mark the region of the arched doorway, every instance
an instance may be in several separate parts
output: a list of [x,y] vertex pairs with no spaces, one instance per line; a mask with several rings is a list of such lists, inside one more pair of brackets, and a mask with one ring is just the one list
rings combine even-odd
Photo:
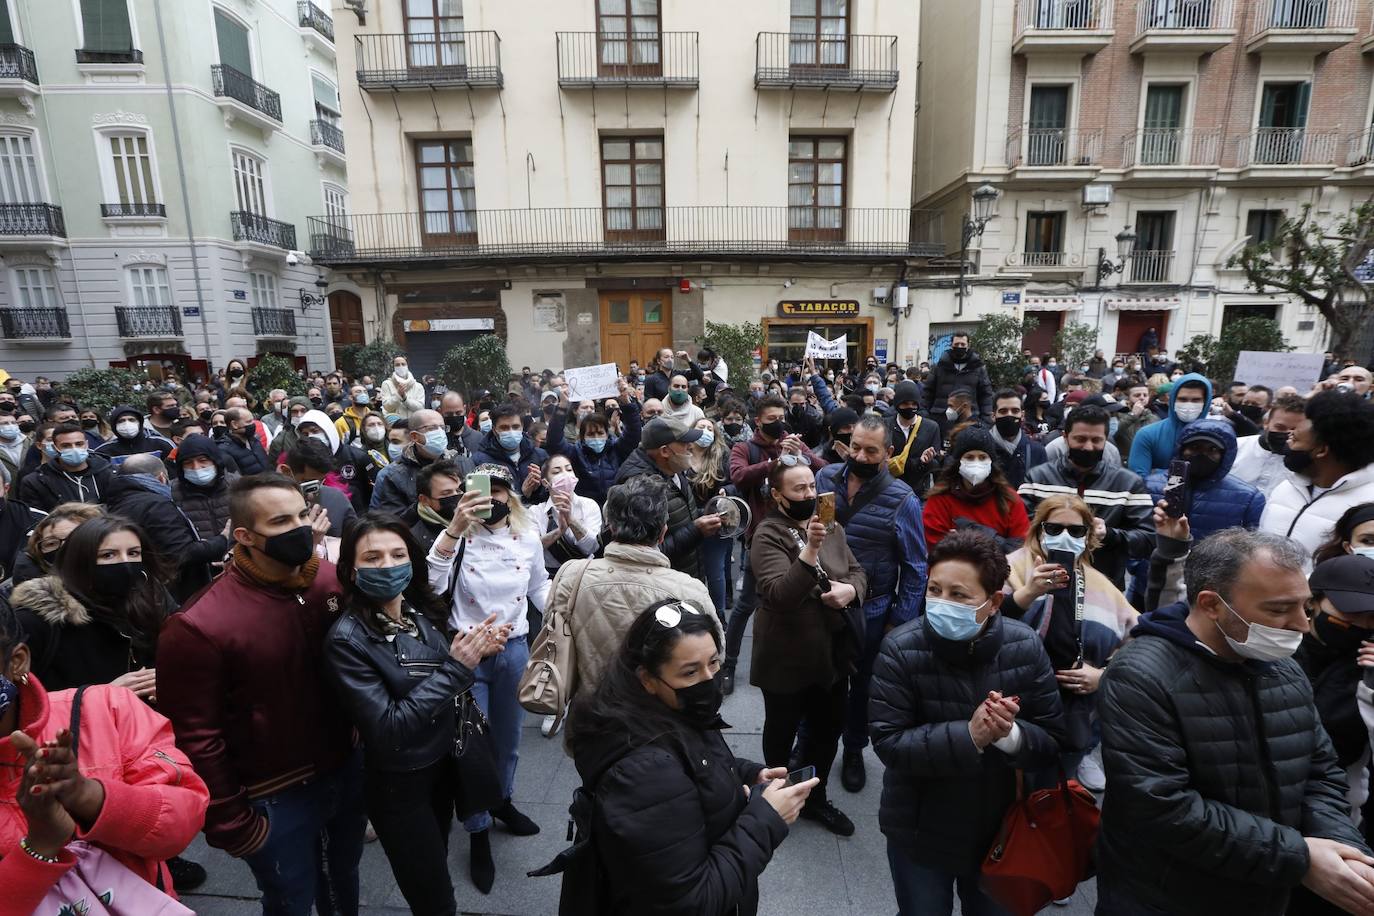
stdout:
[[333,346],[336,354],[345,346],[365,343],[361,299],[351,292],[341,290],[330,294],[328,298]]

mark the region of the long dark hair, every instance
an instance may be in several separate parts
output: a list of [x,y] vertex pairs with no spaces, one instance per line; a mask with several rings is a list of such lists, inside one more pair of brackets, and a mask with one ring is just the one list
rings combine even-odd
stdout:
[[1012,499],[1019,498],[1011,487],[1002,469],[999,456],[991,453],[992,463],[991,473],[980,488],[991,487],[991,492],[971,493],[967,483],[959,473],[959,461],[955,459],[947,461],[936,474],[935,481],[926,494],[926,499],[945,492],[970,502],[980,502],[990,496],[995,500],[1000,515],[1006,515],[1010,508]]
[[[112,617],[117,623],[126,621],[133,630],[134,641],[142,650],[154,647],[166,614],[168,568],[141,526],[119,515],[107,515],[86,520],[71,532],[55,559],[52,572],[60,579],[64,587],[89,610]],[[142,548],[142,563],[146,575],[142,581],[135,583],[119,605],[108,605],[88,588],[101,544],[108,536],[120,532],[130,532],[137,538]]]
[[1328,559],[1347,555],[1343,542],[1350,541],[1357,526],[1374,519],[1374,503],[1367,502],[1352,507],[1344,512],[1333,528],[1331,535],[1325,543],[1318,547],[1314,554],[1314,564],[1321,563]]
[[374,613],[381,610],[380,604],[357,588],[355,581],[355,558],[357,545],[360,540],[370,534],[383,531],[395,534],[405,543],[412,566],[412,579],[402,595],[407,603],[430,620],[442,634],[447,630],[448,609],[429,585],[426,556],[410,529],[397,515],[383,511],[370,511],[358,517],[345,529],[340,545],[336,567],[339,584],[347,609],[356,613],[367,626],[374,627],[372,619]]
[[595,690],[581,693],[574,699],[568,720],[568,744],[574,755],[581,746],[608,735],[623,740],[627,749],[633,749],[666,739],[686,748],[682,737],[692,729],[684,719],[645,689],[639,675],[641,669],[653,675],[659,675],[683,636],[709,632],[719,652],[722,638],[710,613],[684,613],[676,626],[668,628],[655,618],[661,607],[678,603],[678,599],[669,599],[652,604],[636,618]]

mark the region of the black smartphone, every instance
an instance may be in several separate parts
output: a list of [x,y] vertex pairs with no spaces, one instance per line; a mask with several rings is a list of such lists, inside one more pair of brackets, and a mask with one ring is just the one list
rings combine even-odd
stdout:
[[[1070,615],[1069,620],[1073,619],[1078,584],[1075,564],[1077,557],[1072,551],[1060,550],[1049,550],[1047,558],[1049,562],[1057,564],[1067,571],[1068,576],[1063,587],[1050,591],[1056,613],[1065,613]],[[1060,640],[1054,640],[1054,652],[1061,662],[1056,662],[1056,668],[1072,656],[1074,660],[1063,667],[1074,669],[1082,667],[1081,648],[1081,639],[1077,653],[1073,651],[1066,645],[1061,645]]]
[[1073,552],[1065,550],[1049,550],[1047,558],[1048,562],[1060,565],[1068,574],[1065,587],[1053,590],[1051,594],[1073,595],[1076,575],[1075,565],[1077,557]]
[[1169,465],[1167,481],[1162,495],[1166,503],[1165,512],[1168,517],[1177,518],[1184,516],[1189,509],[1190,495],[1189,479],[1190,465],[1186,460],[1172,459]]
[[786,778],[786,786],[793,786],[806,781],[816,776],[816,770],[814,766],[808,765],[789,772]]

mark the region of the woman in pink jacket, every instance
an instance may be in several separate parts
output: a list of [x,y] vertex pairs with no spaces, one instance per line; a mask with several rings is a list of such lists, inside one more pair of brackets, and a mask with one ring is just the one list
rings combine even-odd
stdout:
[[76,839],[106,853],[146,881],[170,894],[175,893],[165,860],[185,849],[202,827],[209,797],[207,787],[175,744],[170,723],[126,688],[100,684],[84,689],[79,709],[79,767],[72,751],[72,713],[77,690],[48,693],[30,672],[30,655],[12,609],[0,603],[0,837],[0,916],[29,916],[78,860],[69,843]]

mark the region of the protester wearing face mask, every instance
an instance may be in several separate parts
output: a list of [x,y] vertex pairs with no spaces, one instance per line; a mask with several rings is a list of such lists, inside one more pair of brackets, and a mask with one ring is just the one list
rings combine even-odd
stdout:
[[1314,563],[1319,564],[1329,559],[1349,555],[1356,555],[1374,559],[1374,503],[1367,503],[1352,507],[1344,513],[1334,526],[1330,538],[1314,553]]
[[[382,510],[404,517],[417,504],[417,477],[422,468],[438,460],[453,461],[465,475],[475,468],[471,458],[448,451],[448,437],[442,416],[436,411],[423,409],[413,412],[407,420],[401,422],[405,429],[405,445],[397,455],[394,441],[387,446],[391,463],[379,473],[374,486],[370,506],[372,510]],[[390,435],[394,440],[396,429]]]
[[70,503],[57,506],[46,515],[36,518],[21,551],[16,555],[6,579],[0,585],[0,597],[9,602],[13,591],[20,584],[53,572],[57,554],[72,531],[86,521],[104,514],[102,506],[79,503]]
[[381,407],[387,414],[407,419],[412,413],[425,407],[425,391],[423,386],[411,373],[408,366],[408,359],[404,356],[398,356],[393,359],[392,373],[382,381],[379,392]]
[[106,491],[113,476],[112,466],[106,458],[90,453],[84,432],[74,423],[63,423],[53,428],[50,442],[44,441],[44,448],[51,446],[47,453],[47,460],[35,471],[23,477],[19,491],[19,500],[34,508],[45,511],[63,502],[99,502]]
[[[1231,472],[1232,477],[1254,486],[1267,498],[1288,474],[1284,462],[1289,434],[1302,422],[1306,405],[1302,398],[1294,395],[1277,398],[1262,419],[1262,430],[1258,435],[1238,439],[1236,459]],[[1250,398],[1254,392],[1253,388],[1245,397]]]
[[278,463],[280,455],[294,446],[299,437],[298,427],[306,412],[312,409],[310,401],[306,397],[297,396],[288,399],[284,406],[284,423],[270,443],[268,450],[269,461],[274,465]]
[[1017,792],[1017,770],[1035,770],[1055,763],[1063,733],[1061,698],[1041,641],[1030,628],[997,612],[1009,568],[999,545],[986,534],[956,530],[931,552],[924,615],[892,632],[884,641],[874,669],[870,707],[870,729],[877,754],[886,766],[879,825],[887,841],[887,857],[899,909],[903,913],[952,913],[956,890],[964,913],[1002,913],[979,888],[980,867]]
[[454,913],[454,893],[448,867],[448,842],[454,815],[458,774],[452,751],[456,733],[455,700],[473,687],[480,662],[503,651],[507,629],[494,626],[496,615],[447,639],[447,607],[429,587],[424,553],[402,521],[388,513],[367,513],[350,528],[341,542],[338,567],[345,612],[331,627],[325,649],[326,668],[363,743],[365,763],[363,789],[367,811],[405,900],[414,913]]
[[[1182,914],[1231,913],[1281,914],[1289,911],[1290,895],[1300,884],[1347,911],[1366,911],[1371,894],[1368,847],[1351,819],[1344,776],[1326,731],[1321,726],[1310,681],[1292,657],[1311,628],[1306,607],[1312,594],[1303,569],[1309,554],[1293,541],[1270,533],[1230,529],[1194,543],[1185,563],[1186,600],[1143,614],[1128,644],[1114,655],[1100,684],[1098,704],[1107,784],[1098,844],[1098,905],[1103,913],[1169,912]],[[1268,837],[1256,845],[1245,837]]]
[[1351,507],[1374,501],[1374,404],[1354,393],[1323,391],[1306,401],[1304,418],[1290,435],[1284,462],[1289,473],[1271,493],[1260,525],[1262,529],[1295,539],[1312,553],[1328,539],[1337,520]]
[[[1231,423],[1221,418],[1206,418],[1190,424],[1180,434],[1177,457],[1189,463],[1189,504],[1186,509],[1193,537],[1200,539],[1228,527],[1258,528],[1263,514],[1266,497],[1257,489],[1229,474],[1238,451]],[[1153,501],[1163,498],[1168,479],[1168,471],[1156,471],[1146,479]]]
[[[552,455],[545,463],[540,472],[548,484],[549,500],[531,507],[531,516],[542,534],[545,566],[550,579],[566,561],[586,559],[596,552],[602,527],[601,509],[593,500],[574,493],[578,480],[569,459],[562,455]],[[563,483],[558,483],[560,478],[566,478]]]
[[388,425],[385,417],[378,413],[372,412],[364,416],[355,448],[365,455],[365,472],[374,486],[378,475],[391,461],[388,448]]
[[623,432],[618,436],[611,433],[607,416],[596,411],[578,420],[576,441],[568,441],[562,417],[567,405],[565,396],[560,402],[562,408],[550,425],[544,448],[549,456],[562,455],[568,459],[577,478],[576,494],[591,500],[599,506],[604,504],[609,488],[614,485],[617,472],[624,461],[637,448],[642,430],[641,408],[624,379],[618,381],[619,395],[613,403],[619,407],[623,416]]
[[1145,478],[1154,470],[1166,470],[1177,449],[1178,440],[1186,426],[1204,416],[1212,399],[1211,382],[1201,374],[1189,373],[1175,382],[1169,394],[1170,413],[1167,417],[1138,431],[1133,441],[1128,463],[1131,470]]
[[[524,500],[533,503],[545,501],[548,497],[539,467],[548,459],[548,451],[536,445],[532,437],[524,433],[524,420],[515,404],[505,403],[491,411],[492,431],[485,437],[481,449],[472,456],[475,464],[497,464],[506,468]],[[551,392],[556,407],[557,394]]]
[[25,452],[30,444],[20,429],[17,417],[11,414],[0,413],[0,462],[11,485],[17,484],[24,461]]
[[990,423],[993,418],[993,389],[986,367],[981,359],[970,348],[969,336],[965,333],[955,333],[951,338],[949,347],[936,363],[922,387],[922,403],[932,416],[944,417],[950,395],[958,389],[966,389],[969,393],[971,415]]
[[302,437],[315,440],[327,448],[332,457],[332,466],[324,481],[326,485],[337,489],[348,497],[355,511],[365,511],[371,501],[372,483],[366,472],[368,459],[363,451],[341,440],[335,424],[319,411],[308,411],[296,428]]
[[208,437],[198,434],[190,434],[183,438],[177,450],[176,477],[171,483],[173,501],[191,522],[202,539],[208,539],[223,533],[229,518],[229,488],[240,477],[225,461],[218,447]]
[[620,483],[638,476],[647,475],[663,480],[669,488],[669,507],[668,530],[661,547],[674,569],[701,578],[699,549],[704,538],[714,537],[721,527],[720,515],[702,513],[688,475],[692,466],[692,445],[702,436],[702,430],[688,427],[664,416],[645,423],[639,447],[627,458],[617,472],[616,482]]
[[130,406],[115,407],[108,417],[116,437],[96,448],[95,453],[106,457],[127,456],[137,454],[152,453],[165,458],[174,447],[170,440],[145,431],[143,414],[137,408]]
[[334,421],[341,442],[352,443],[361,436],[363,421],[373,407],[371,395],[365,386],[356,383],[349,387],[349,404]]
[[987,431],[971,426],[959,433],[951,447],[950,458],[937,475],[925,501],[923,517],[927,546],[931,548],[952,531],[975,527],[993,537],[1009,551],[1019,547],[1030,527],[1025,507],[1007,482],[1004,474],[993,458],[997,447]]
[[410,528],[411,533],[426,554],[439,534],[451,523],[463,491],[464,475],[456,463],[448,460],[439,460],[424,466],[416,477],[417,497],[416,512],[419,518]]
[[850,456],[850,442],[855,425],[860,419],[858,413],[849,407],[840,406],[826,413],[826,426],[829,433],[828,440],[820,453],[822,458],[829,464],[843,464]]
[[1015,489],[1021,486],[1029,469],[1047,461],[1046,450],[1033,436],[1033,432],[1026,429],[1021,397],[1015,390],[1005,389],[996,393],[994,400],[994,420],[990,435],[999,448],[998,456],[1009,484]]
[[941,454],[943,435],[940,423],[919,415],[919,390],[916,382],[908,380],[898,383],[894,393],[895,415],[888,420],[892,436],[894,455],[890,463],[891,473],[906,483],[919,496],[926,493],[931,483],[931,475]]

